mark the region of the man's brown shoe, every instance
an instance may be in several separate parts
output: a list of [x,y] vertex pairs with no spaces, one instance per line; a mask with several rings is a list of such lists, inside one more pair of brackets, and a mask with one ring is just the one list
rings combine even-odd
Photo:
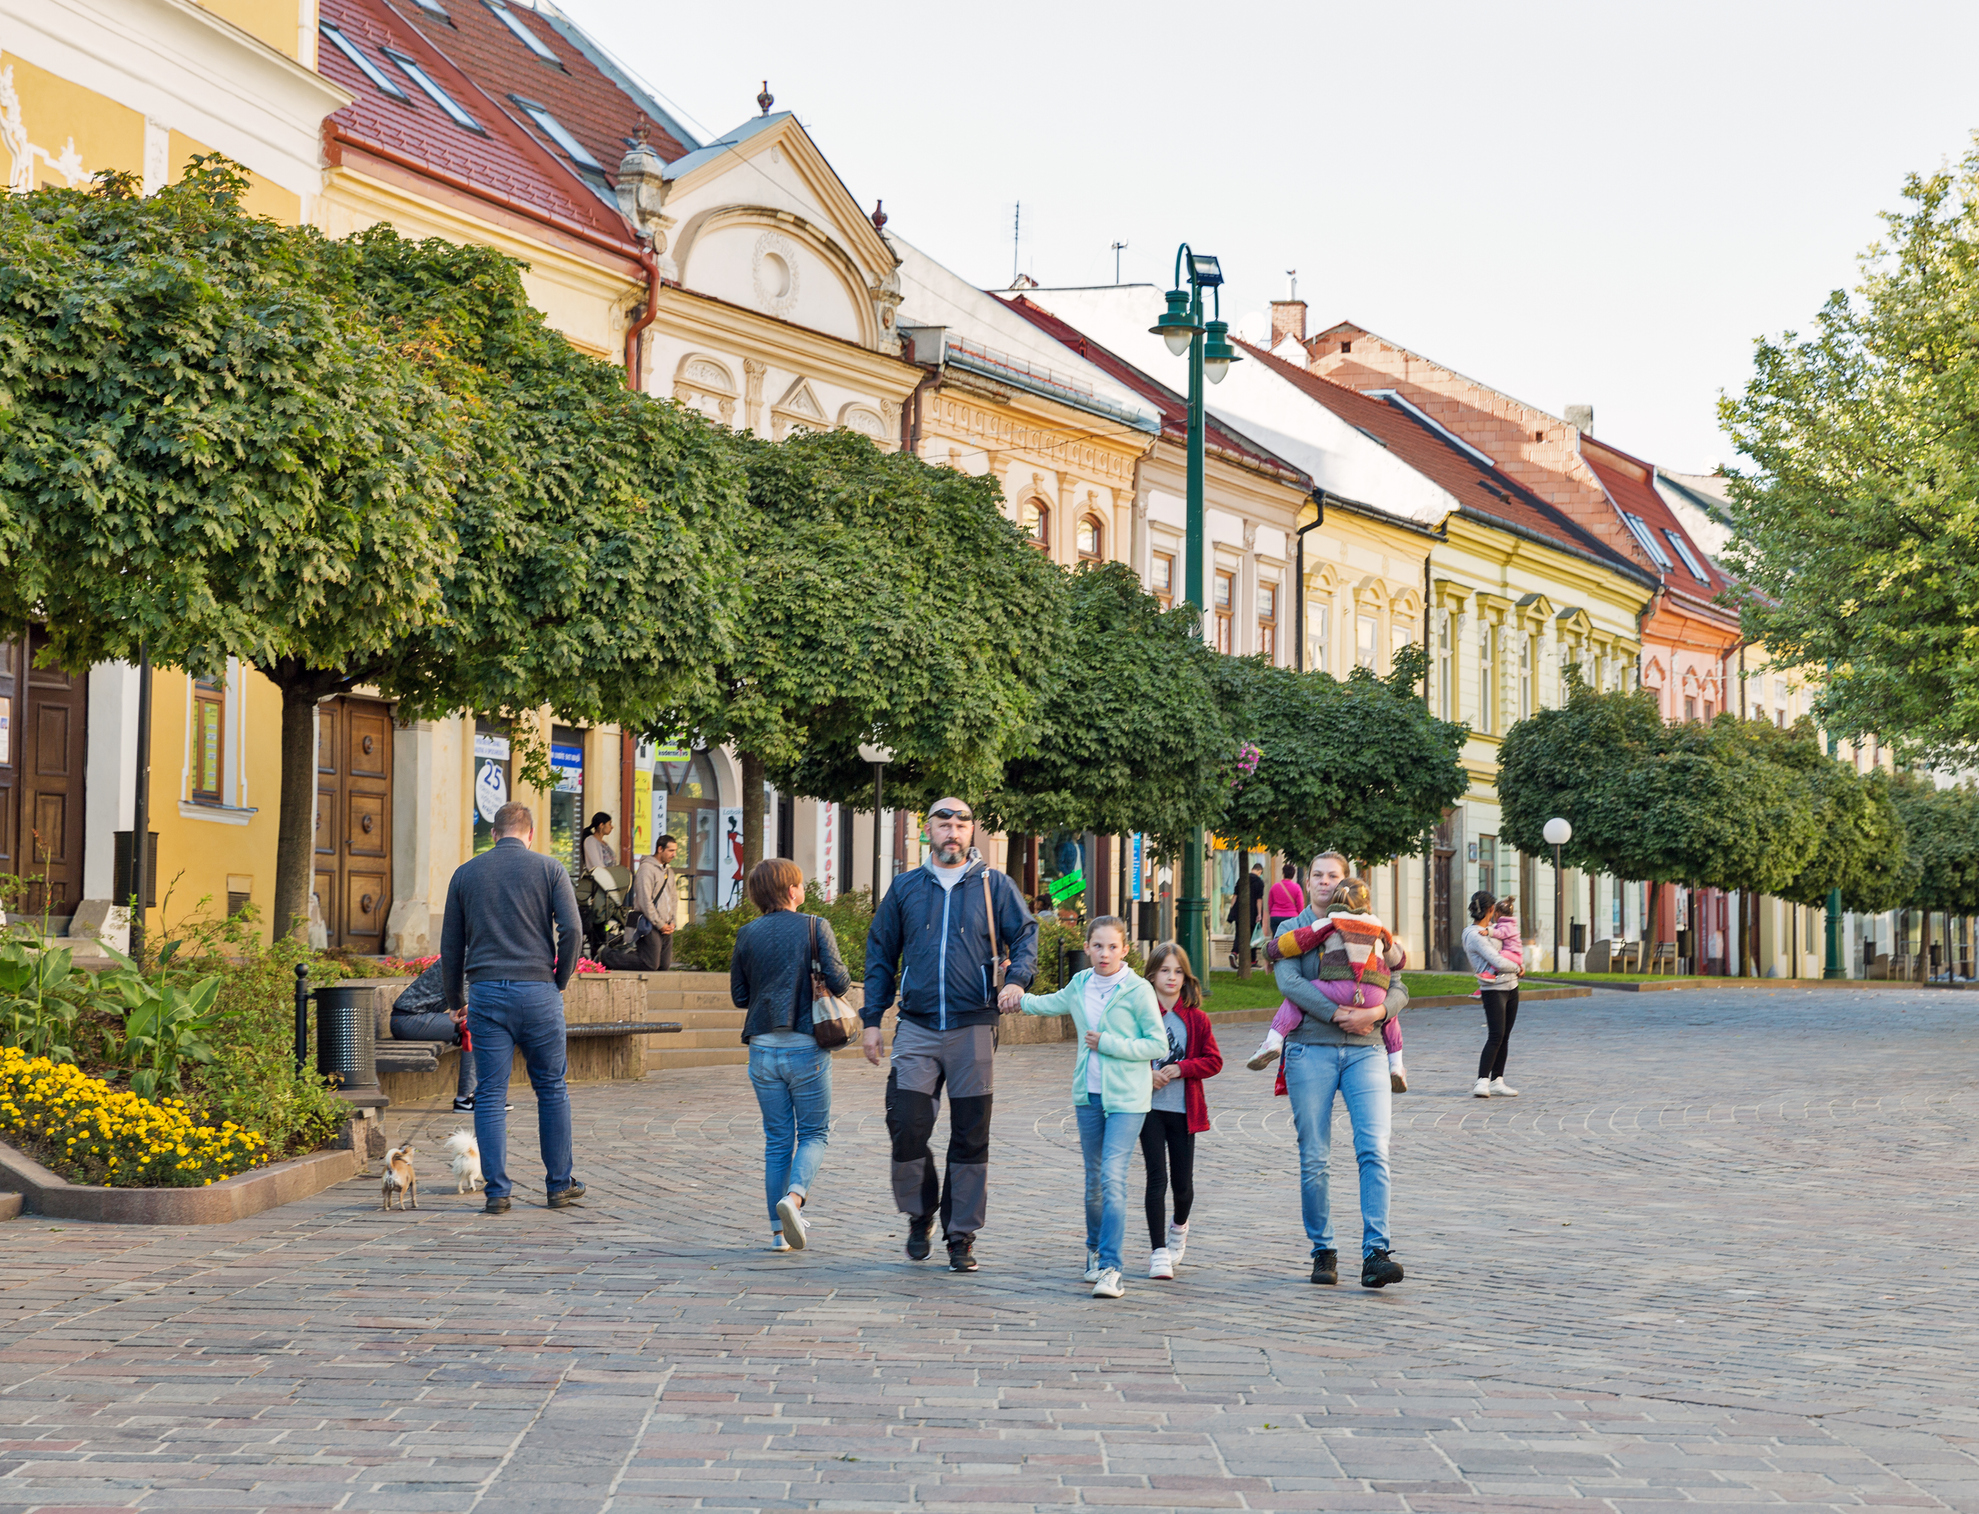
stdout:
[[586,1191],[584,1185],[579,1182],[573,1182],[564,1189],[550,1195],[547,1202],[550,1209],[557,1209],[567,1207],[583,1199]]

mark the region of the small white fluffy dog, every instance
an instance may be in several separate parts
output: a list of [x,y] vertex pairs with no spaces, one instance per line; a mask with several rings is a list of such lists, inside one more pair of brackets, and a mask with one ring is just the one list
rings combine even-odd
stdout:
[[485,1186],[476,1139],[472,1131],[463,1129],[455,1131],[443,1144],[443,1148],[451,1157],[451,1170],[457,1181],[457,1194],[468,1194]]

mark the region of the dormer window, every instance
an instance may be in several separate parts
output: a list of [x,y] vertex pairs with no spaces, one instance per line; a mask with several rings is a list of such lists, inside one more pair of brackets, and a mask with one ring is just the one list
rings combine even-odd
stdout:
[[484,135],[485,131],[414,59],[387,48],[385,55],[458,125],[465,129]]
[[562,68],[562,62],[555,52],[531,29],[499,0],[483,0],[488,8],[526,47],[540,58]]
[[319,30],[366,78],[381,94],[404,103],[410,103],[409,98],[402,89],[371,61],[369,57],[336,26],[323,20],[319,25]]
[[1693,577],[1702,583],[1709,584],[1709,577],[1690,549],[1686,540],[1675,531],[1666,528],[1664,534],[1678,554]]
[[510,95],[511,100],[580,167],[602,173],[603,165],[582,144],[548,109],[520,96]]

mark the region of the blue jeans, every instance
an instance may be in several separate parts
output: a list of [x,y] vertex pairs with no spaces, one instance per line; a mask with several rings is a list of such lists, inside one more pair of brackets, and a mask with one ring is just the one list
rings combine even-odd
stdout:
[[1303,1223],[1315,1253],[1336,1249],[1329,1203],[1329,1171],[1332,1116],[1336,1093],[1345,1101],[1352,1127],[1360,1180],[1364,1256],[1375,1249],[1389,1249],[1390,1176],[1388,1162],[1391,1102],[1389,1074],[1383,1047],[1292,1043],[1283,1048],[1284,1075],[1298,1138]]
[[505,1169],[507,1121],[504,1108],[513,1054],[520,1050],[536,1097],[541,1151],[548,1193],[554,1195],[572,1184],[572,1121],[566,1083],[566,1031],[561,993],[552,982],[483,981],[469,984],[468,1030],[473,1040],[478,1084],[491,1092],[475,1102],[475,1132],[489,1199],[509,1197],[512,1188]]
[[772,1232],[782,1232],[775,1205],[788,1193],[808,1194],[828,1145],[831,1101],[831,1053],[814,1044],[809,1046],[769,1047],[751,1045],[748,1072],[761,1111],[765,1137],[765,1187]]
[[[461,1039],[460,1032],[450,1015],[438,1011],[429,1013],[393,1014],[390,1021],[392,1036],[394,1040],[440,1042],[458,1045]],[[477,1085],[475,1058],[463,1052],[458,1058],[456,1099],[470,1099],[475,1095]]]
[[1127,1219],[1127,1188],[1129,1163],[1146,1116],[1144,1112],[1104,1112],[1097,1095],[1088,1092],[1088,1103],[1074,1106],[1084,1159],[1085,1177],[1086,1248],[1098,1252],[1100,1267],[1119,1269],[1123,1266],[1121,1254]]

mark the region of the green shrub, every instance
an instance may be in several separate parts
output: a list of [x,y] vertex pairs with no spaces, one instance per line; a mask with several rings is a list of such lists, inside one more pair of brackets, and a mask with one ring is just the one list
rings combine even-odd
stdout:
[[[675,944],[675,961],[682,966],[703,971],[728,972],[736,938],[742,926],[760,914],[746,898],[733,909],[705,911],[700,920],[678,931]],[[868,889],[842,894],[827,905],[815,881],[806,883],[804,910],[829,922],[841,957],[855,982],[863,979],[866,936],[872,921],[871,897]]]
[[[1067,924],[1055,918],[1039,925],[1037,975],[1028,991],[1039,996],[1055,992],[1061,985],[1059,973],[1059,953],[1061,945],[1067,954],[1084,950],[1085,928],[1084,923]],[[1145,972],[1145,957],[1135,948],[1130,945],[1127,961],[1129,968],[1137,973]]]

